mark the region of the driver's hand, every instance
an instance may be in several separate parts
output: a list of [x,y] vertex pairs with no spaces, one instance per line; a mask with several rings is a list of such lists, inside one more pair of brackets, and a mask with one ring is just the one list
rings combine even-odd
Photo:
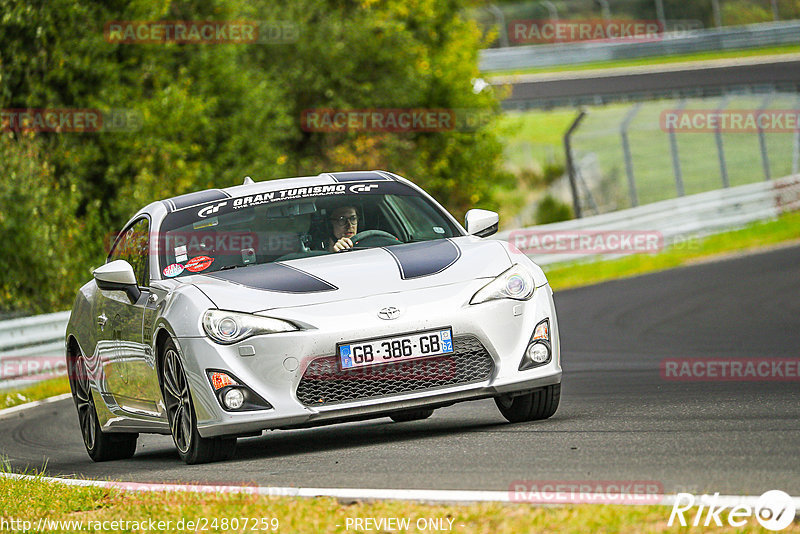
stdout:
[[336,252],[338,252],[349,249],[353,247],[353,243],[350,238],[343,237],[334,244],[333,249]]

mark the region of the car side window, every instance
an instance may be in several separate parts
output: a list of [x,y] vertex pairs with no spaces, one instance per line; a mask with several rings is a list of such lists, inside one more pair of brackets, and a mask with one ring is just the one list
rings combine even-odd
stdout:
[[149,231],[149,222],[147,218],[143,218],[138,220],[126,229],[120,237],[116,244],[109,255],[109,261],[121,259],[127,261],[133,268],[138,285],[144,287],[149,285],[148,259]]
[[400,219],[402,224],[410,234],[411,239],[418,241],[445,238],[454,236],[453,232],[449,225],[439,226],[443,222],[440,215],[425,201],[421,198],[416,196],[398,196],[387,196],[387,202]]

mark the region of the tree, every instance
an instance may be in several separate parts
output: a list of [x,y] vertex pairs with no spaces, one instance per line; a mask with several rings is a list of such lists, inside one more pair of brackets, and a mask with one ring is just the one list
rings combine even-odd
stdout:
[[[195,190],[240,184],[245,174],[259,180],[340,170],[382,168],[403,174],[422,185],[459,216],[470,206],[495,207],[494,188],[512,186],[512,178],[501,170],[502,147],[491,126],[430,132],[345,131],[333,133],[304,131],[301,124],[302,111],[314,108],[360,109],[397,108],[457,110],[472,117],[490,117],[500,109],[492,92],[473,93],[472,80],[478,77],[477,52],[484,44],[476,25],[461,16],[466,0],[425,0],[399,1],[347,0],[276,2],[235,0],[113,0],[101,3],[84,0],[0,0],[0,108],[89,108],[130,113],[134,129],[88,133],[42,132],[23,142],[20,132],[10,134],[4,149],[23,166],[22,156],[34,149],[33,168],[17,169],[12,183],[3,161],[6,195],[1,198],[0,211],[23,216],[9,207],[17,194],[32,194],[25,200],[71,236],[64,253],[75,259],[65,279],[74,290],[87,276],[87,268],[103,260],[109,233],[116,231],[137,209],[152,201]],[[281,44],[124,44],[106,41],[102,28],[111,21],[184,20],[244,20],[282,22],[296,28],[298,39]],[[70,291],[50,290],[22,264],[10,262],[8,274],[18,280],[12,293],[33,295],[51,292],[36,311],[68,307]],[[30,225],[14,222],[12,242],[50,243]],[[54,273],[54,264],[28,258],[46,278]],[[31,193],[43,185],[53,192],[60,206],[53,212],[52,198]],[[15,303],[13,295],[0,307],[33,306],[32,300]]]

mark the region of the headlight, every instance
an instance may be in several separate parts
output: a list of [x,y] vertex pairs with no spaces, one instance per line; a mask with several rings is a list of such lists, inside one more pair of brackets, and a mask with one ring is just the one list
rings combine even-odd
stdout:
[[524,267],[519,264],[515,264],[477,292],[471,299],[470,304],[477,304],[492,300],[501,299],[528,300],[533,296],[535,288],[535,282],[532,274]]
[[231,344],[255,335],[294,331],[299,330],[297,326],[289,322],[278,319],[214,309],[206,311],[203,318],[203,327],[208,336],[218,343],[225,344]]

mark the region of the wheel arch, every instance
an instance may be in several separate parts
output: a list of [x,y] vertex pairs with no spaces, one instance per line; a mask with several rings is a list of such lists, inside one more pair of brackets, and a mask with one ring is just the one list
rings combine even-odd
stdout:
[[82,353],[79,342],[74,334],[71,333],[67,335],[66,342],[66,355],[67,359],[76,357],[78,354]]
[[160,387],[163,387],[162,381],[163,359],[163,351],[168,341],[172,340],[177,348],[178,345],[174,337],[165,325],[161,324],[158,328],[155,337],[155,359],[157,378]]
[[70,384],[70,389],[74,392],[73,381],[77,372],[74,363],[78,357],[82,353],[80,345],[76,337],[73,333],[68,333],[66,340],[65,360],[67,371],[67,377]]

